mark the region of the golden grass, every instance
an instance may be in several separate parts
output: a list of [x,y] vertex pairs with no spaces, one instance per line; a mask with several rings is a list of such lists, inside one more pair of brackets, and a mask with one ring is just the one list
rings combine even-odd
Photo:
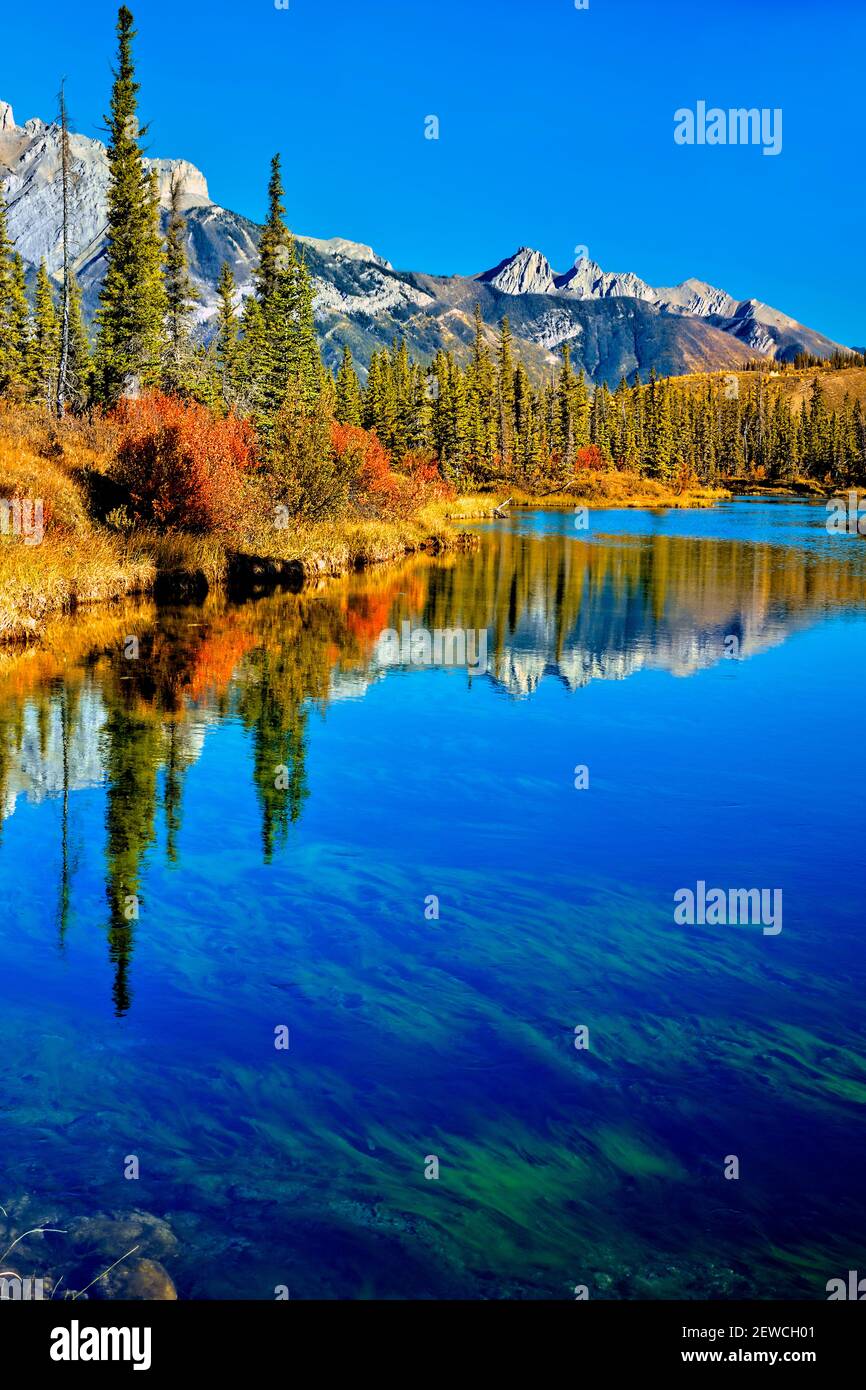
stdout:
[[29,544],[9,530],[0,537],[0,641],[25,637],[37,630],[48,613],[141,590],[154,583],[155,561],[142,550],[131,554],[122,539],[95,525],[88,513],[85,479],[87,472],[105,470],[108,427],[69,419],[58,425],[42,412],[5,408],[0,409],[0,500],[27,499],[28,504],[41,504],[45,533],[39,544]]
[[123,561],[133,569],[152,570],[153,574],[201,576],[211,588],[224,580],[229,562],[226,541],[219,536],[178,532],[160,532],[142,527],[124,533],[123,548]]
[[570,509],[582,505],[591,508],[681,508],[708,507],[731,495],[727,490],[699,486],[680,492],[659,482],[625,470],[610,470],[603,472],[587,472],[578,489],[565,491],[542,491],[535,493],[501,483],[495,492],[460,496],[448,503],[442,504],[444,518],[450,521],[488,518],[507,503],[514,508]]
[[444,503],[434,503],[421,507],[414,517],[389,520],[383,519],[346,518],[290,527],[284,530],[262,523],[250,529],[243,539],[242,548],[259,557],[298,566],[299,570],[308,575],[338,574],[348,570],[391,561],[424,548],[444,546],[455,542],[457,536],[447,516]]
[[54,610],[69,610],[83,604],[143,591],[153,585],[157,567],[145,556],[132,556],[110,535],[95,530],[85,537],[46,538],[41,545],[28,547],[15,540],[0,540],[0,641],[26,637],[38,631],[46,616]]
[[41,502],[46,520],[75,534],[89,533],[91,527],[81,483],[62,456],[41,454],[32,444],[5,432],[6,419],[0,415],[0,498],[7,500],[18,498]]

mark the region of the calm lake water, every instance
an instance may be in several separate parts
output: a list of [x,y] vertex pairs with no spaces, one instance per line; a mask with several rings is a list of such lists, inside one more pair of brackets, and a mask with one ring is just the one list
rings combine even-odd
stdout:
[[[183,1298],[366,1297],[572,1298],[579,1284],[594,1298],[825,1297],[826,1280],[866,1267],[863,885],[866,782],[858,754],[866,663],[866,543],[826,534],[823,506],[740,500],[710,511],[593,513],[587,532],[567,513],[527,513],[477,527],[480,548],[254,601],[169,609],[138,601],[53,624],[44,650],[0,661],[0,991],[0,1196],[10,1237],[42,1220],[65,1230],[101,1213],[149,1212],[166,1224],[159,1254]],[[673,894],[698,884],[783,890],[784,929],[770,936],[758,925],[676,925]],[[459,628],[487,632],[487,671],[400,664],[382,633]],[[61,1234],[22,1241],[12,1267],[72,1275],[77,1253]]]

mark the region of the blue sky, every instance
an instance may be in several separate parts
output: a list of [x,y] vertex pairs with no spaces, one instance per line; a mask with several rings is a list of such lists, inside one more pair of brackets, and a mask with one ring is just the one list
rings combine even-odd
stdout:
[[[608,270],[631,270],[658,286],[696,275],[740,297],[756,296],[847,344],[866,345],[866,121],[862,98],[866,10],[860,0],[733,0],[706,5],[694,0],[591,0],[586,11],[567,0],[293,0],[281,11],[269,0],[141,0],[134,4],[143,117],[151,122],[149,153],[189,158],[206,173],[214,200],[255,218],[262,215],[269,157],[278,148],[284,156],[289,221],[297,232],[367,241],[399,268],[474,274],[525,244],[542,250],[557,269],[566,269],[581,244]],[[76,130],[97,135],[108,99],[117,4],[81,0],[45,11],[6,6],[0,21],[0,98],[11,101],[17,120],[53,114],[59,77],[65,75]],[[752,146],[676,146],[673,112],[701,101],[720,107],[782,108],[783,148],[775,158]],[[441,124],[438,142],[424,139],[424,118],[436,114]]]

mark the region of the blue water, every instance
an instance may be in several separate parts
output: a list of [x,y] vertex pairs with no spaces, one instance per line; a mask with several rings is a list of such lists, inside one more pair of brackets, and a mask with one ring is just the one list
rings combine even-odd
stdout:
[[[590,509],[586,527],[576,522],[576,512],[553,510],[538,511],[518,509],[511,510],[507,523],[508,529],[518,535],[553,535],[573,533],[580,540],[610,542],[619,540],[627,542],[636,537],[664,536],[795,547],[802,552],[850,561],[851,540],[858,545],[858,539],[827,531],[828,512],[825,502],[771,498],[755,495],[720,501],[714,507],[652,510],[628,508]],[[499,530],[503,529],[503,522],[479,522],[477,526]]]
[[[855,754],[866,662],[866,547],[826,533],[823,510],[807,504],[740,500],[706,512],[593,512],[590,533],[576,532],[569,513],[523,513],[479,528],[479,550],[342,581],[321,592],[176,610],[145,604],[56,631],[52,659],[7,661],[0,674],[5,819],[0,840],[0,977],[4,996],[0,1196],[11,1234],[45,1219],[72,1232],[17,1248],[19,1261],[68,1279],[124,1253],[120,1217],[134,1210],[163,1222],[159,1257],[184,1297],[375,1297],[570,1298],[579,1284],[594,1298],[825,1297],[825,1282],[863,1264],[866,1233],[862,910],[864,789]],[[489,635],[489,671],[383,664],[377,638],[407,618],[414,626],[483,628]],[[785,920],[778,936],[755,925],[675,925],[673,895],[697,884],[782,890]],[[104,1217],[101,1248],[84,1250],[75,1223]],[[142,638],[138,664],[122,657],[127,634]],[[589,1049],[575,1049],[575,1027],[589,1028]],[[285,1025],[291,1045],[277,1051],[274,1030]],[[576,767],[588,768],[588,789],[574,789]],[[723,1176],[733,1154],[741,1177]]]

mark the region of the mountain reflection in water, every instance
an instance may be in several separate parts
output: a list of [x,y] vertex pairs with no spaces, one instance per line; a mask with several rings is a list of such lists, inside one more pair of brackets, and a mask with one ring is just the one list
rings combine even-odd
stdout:
[[[63,798],[65,840],[69,792],[106,785],[105,870],[109,947],[116,970],[113,998],[119,1014],[129,1008],[129,963],[145,856],[156,842],[158,816],[163,816],[166,858],[175,863],[186,771],[200,757],[209,731],[229,719],[239,722],[248,736],[247,769],[259,806],[262,854],[267,863],[301,815],[307,794],[306,749],[310,711],[359,695],[391,669],[379,656],[381,634],[408,621],[415,630],[487,629],[489,650],[487,677],[508,697],[528,698],[548,676],[574,691],[594,680],[623,679],[648,669],[686,677],[726,659],[746,660],[828,614],[866,603],[863,567],[804,557],[795,548],[660,535],[632,544],[579,544],[566,533],[528,537],[498,530],[486,535],[479,550],[443,560],[425,557],[295,594],[281,593],[236,605],[217,595],[198,607],[164,608],[149,602],[123,604],[52,624],[45,648],[20,658],[7,654],[0,666],[0,803],[4,818],[13,814],[18,799]],[[58,897],[61,934],[70,910],[69,865],[64,854]],[[128,656],[130,636],[137,638],[137,657]]]

